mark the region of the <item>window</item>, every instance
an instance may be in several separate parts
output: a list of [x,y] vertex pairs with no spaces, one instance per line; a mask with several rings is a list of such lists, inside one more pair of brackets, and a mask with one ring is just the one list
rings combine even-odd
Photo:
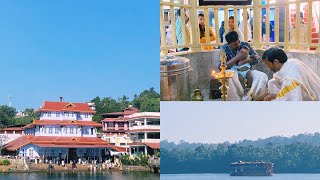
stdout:
[[60,115],[60,113],[58,111],[56,114],[56,117],[59,117]]
[[49,134],[52,134],[52,130],[53,131],[51,127],[49,129]]
[[29,156],[32,157],[33,157],[33,149],[29,149]]
[[55,129],[55,134],[59,134],[59,128],[57,126]]
[[69,112],[65,112],[65,116],[69,117]]
[[46,134],[46,129],[47,128],[43,127],[43,133]]
[[93,128],[91,128],[91,135],[93,135]]
[[118,127],[124,127],[124,123],[118,123]]
[[88,118],[88,113],[85,113],[85,118]]
[[73,134],[73,127],[69,127],[70,131],[70,134]]
[[125,146],[127,144],[125,143],[120,143],[120,146]]
[[48,112],[48,117],[51,117],[51,112]]
[[54,157],[55,153],[55,150],[53,149],[51,149],[51,157]]

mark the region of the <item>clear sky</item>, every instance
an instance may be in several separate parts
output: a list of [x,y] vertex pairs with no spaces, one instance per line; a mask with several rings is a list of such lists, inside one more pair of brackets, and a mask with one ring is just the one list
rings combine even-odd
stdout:
[[288,136],[296,135],[300,133],[309,133],[320,132],[319,106],[319,102],[243,102],[161,102],[161,140],[169,140],[177,143],[180,139],[189,142],[218,143],[226,141],[234,142],[245,139],[255,140],[259,138],[265,138],[277,135]]
[[132,96],[152,87],[159,91],[159,1],[149,1],[145,3],[141,1],[121,1],[97,0],[93,1],[81,0],[63,1],[59,0],[51,1],[36,0],[32,1],[1,1],[0,12],[0,105],[8,104],[8,94],[13,95],[13,106],[19,110],[29,107],[38,108],[46,100],[58,101],[60,96],[64,97],[65,101],[80,102],[86,102],[97,96],[117,98],[126,95],[132,100]]

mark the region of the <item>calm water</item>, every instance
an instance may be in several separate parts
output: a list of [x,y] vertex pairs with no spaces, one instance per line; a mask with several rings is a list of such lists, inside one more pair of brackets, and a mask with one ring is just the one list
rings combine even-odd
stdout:
[[199,180],[256,180],[254,179],[263,180],[320,180],[320,174],[276,174],[272,176],[231,176],[228,174],[161,174],[161,180],[194,180],[192,179]]
[[56,180],[54,179],[65,180],[98,180],[102,179],[119,180],[159,180],[161,175],[152,173],[144,172],[120,172],[116,171],[118,172],[105,172],[101,173],[79,172],[71,173],[73,172],[59,172],[51,174],[41,172],[33,173],[6,173],[0,174],[0,180]]

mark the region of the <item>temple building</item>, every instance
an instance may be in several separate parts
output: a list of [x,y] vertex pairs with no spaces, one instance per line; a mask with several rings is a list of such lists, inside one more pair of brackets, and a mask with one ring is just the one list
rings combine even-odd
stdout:
[[113,145],[119,146],[125,148],[129,154],[146,154],[153,155],[160,147],[160,112],[141,112],[136,108],[130,106],[121,112],[106,113],[102,115],[105,118],[102,120],[103,126],[103,139]]
[[76,103],[62,102],[61,98],[59,102],[53,102],[45,101],[43,106],[38,110],[40,113],[40,120],[34,120],[34,122],[23,127],[24,131],[24,136],[18,138],[4,146],[5,150],[16,152],[21,157],[32,159],[36,158],[51,159],[58,158],[66,162],[70,162],[70,160],[87,159],[97,159],[101,157],[103,160],[106,154],[106,149],[121,152],[125,152],[125,149],[111,145],[105,141],[97,137],[97,128],[102,127],[102,125],[91,120],[95,112],[93,103]]

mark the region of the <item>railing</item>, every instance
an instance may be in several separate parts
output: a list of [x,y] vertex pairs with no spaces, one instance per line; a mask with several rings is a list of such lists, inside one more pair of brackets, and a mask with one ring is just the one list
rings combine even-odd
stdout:
[[[160,38],[161,44],[160,46],[161,54],[168,54],[168,51],[172,49],[183,48],[189,48],[189,51],[194,52],[201,51],[201,46],[221,46],[224,44],[220,42],[219,25],[219,19],[223,15],[221,14],[219,18],[219,11],[223,10],[224,22],[225,22],[224,27],[225,32],[228,32],[228,26],[229,10],[234,12],[234,29],[238,31],[238,12],[245,12],[249,10],[253,10],[253,39],[251,45],[256,49],[262,49],[267,46],[272,46],[274,45],[281,46],[286,50],[294,49],[300,47],[313,50],[317,49],[316,52],[320,54],[320,43],[319,22],[315,21],[320,17],[316,17],[320,4],[320,0],[284,0],[280,1],[270,0],[266,0],[266,4],[262,4],[260,0],[253,0],[253,5],[243,6],[236,6],[232,5],[224,6],[199,6],[196,0],[180,0],[179,2],[176,0],[160,0]],[[298,18],[295,19],[297,33],[295,35],[296,42],[290,42],[289,35],[289,27],[291,26],[290,21],[291,20],[289,8],[295,5],[296,9],[296,12],[300,12],[300,6],[303,2],[308,11],[307,17],[304,17],[304,21],[307,26],[306,43],[300,42],[301,26]],[[198,18],[199,11],[203,11],[205,18],[205,31],[206,43],[200,43],[200,38]],[[175,17],[177,9],[180,9],[180,15],[182,35],[182,44],[177,44],[176,27],[177,18]],[[216,39],[216,42],[210,42],[209,28],[209,12],[214,14],[214,31]],[[270,42],[270,8],[275,9],[274,21],[275,23],[274,30],[274,42]],[[168,44],[166,37],[165,20],[166,16],[171,22],[172,43]],[[262,42],[262,13],[262,9],[266,9],[266,35],[265,42]],[[244,41],[248,41],[247,21],[244,21]],[[185,24],[185,15],[187,11],[189,14],[189,22]],[[247,19],[247,13],[243,13],[243,19]],[[313,6],[316,15],[312,18],[313,10]],[[315,23],[315,29],[312,29],[312,23]],[[285,13],[280,15],[280,14],[280,10]],[[315,30],[317,31],[312,34],[312,30]],[[280,33],[283,38],[280,39]],[[191,41],[188,42],[188,36]],[[168,12],[164,13],[166,9]]]
[[160,143],[160,139],[141,139],[141,142],[144,143]]
[[147,126],[142,125],[140,126],[133,126],[128,129],[131,130],[138,130],[151,129],[160,130],[160,125],[145,125]]

